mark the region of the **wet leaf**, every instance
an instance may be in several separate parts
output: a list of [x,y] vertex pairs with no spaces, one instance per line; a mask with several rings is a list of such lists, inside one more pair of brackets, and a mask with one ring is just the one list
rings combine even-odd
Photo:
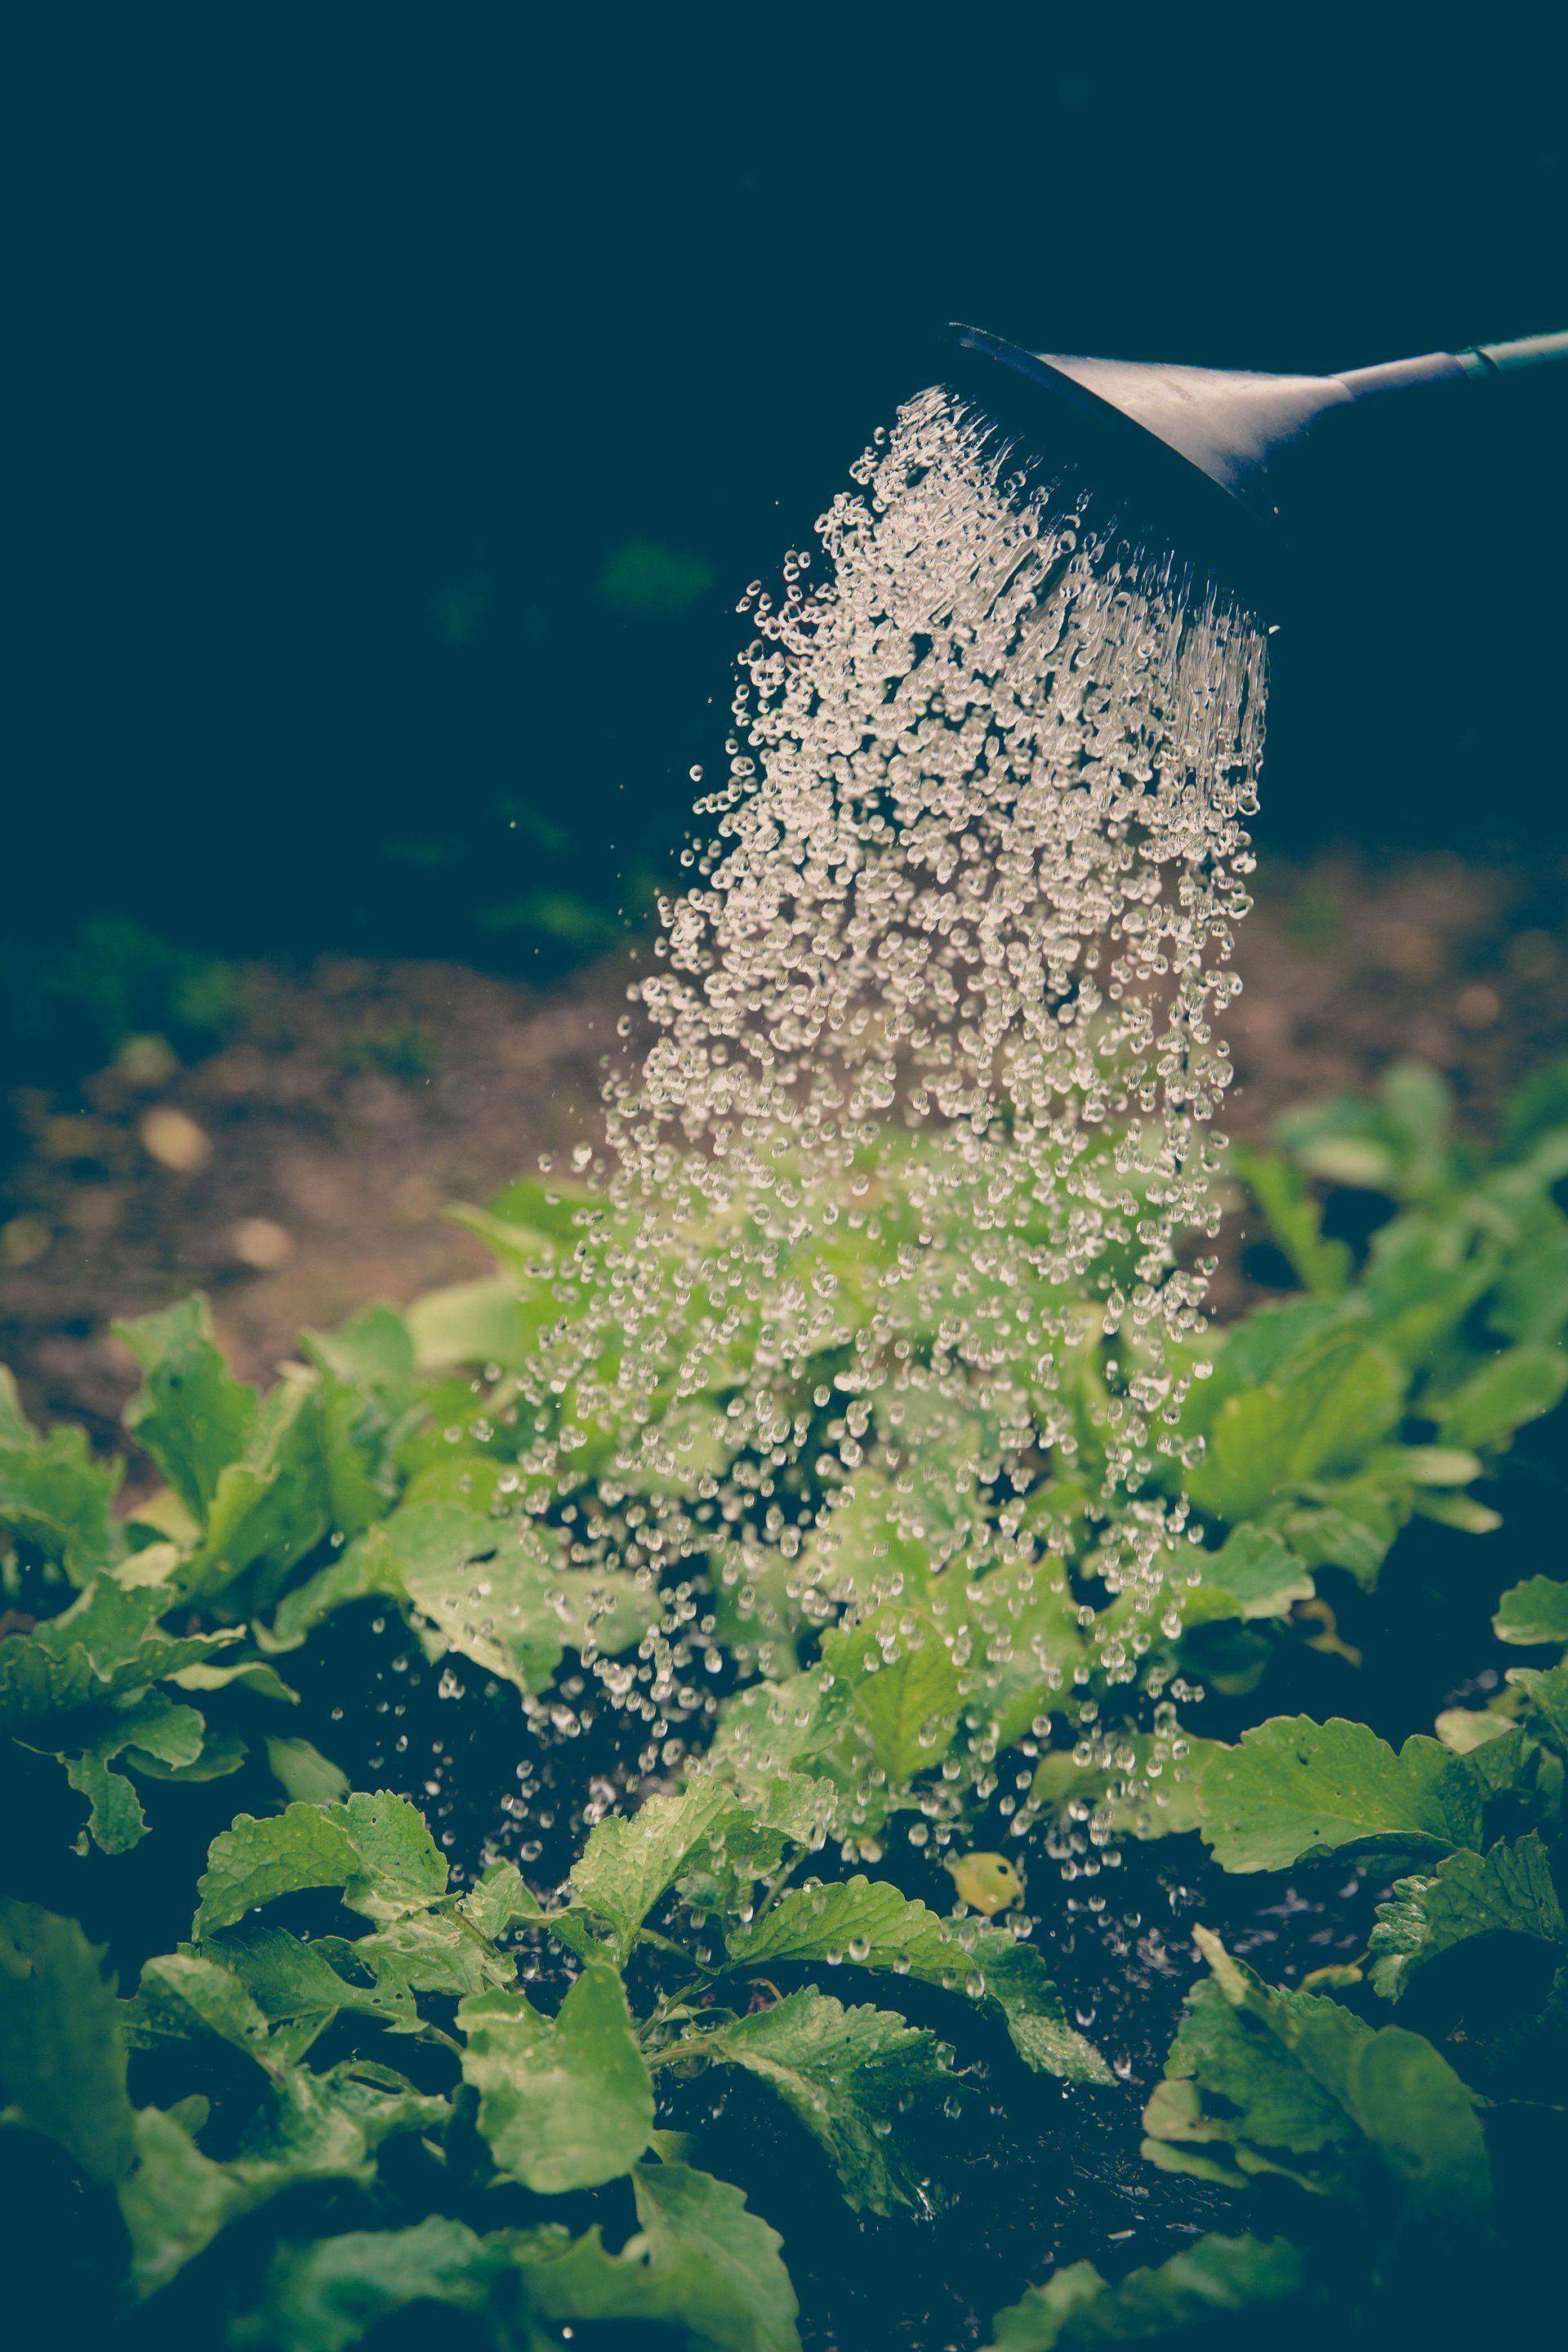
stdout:
[[483,2310],[499,2278],[512,2267],[503,2247],[483,2241],[462,2222],[435,2214],[408,2229],[344,2232],[307,2244],[285,2244],[272,2259],[260,2311],[238,2322],[230,2334],[236,2352],[349,2352],[380,2320],[417,2302],[463,2311]]
[[759,2352],[799,2352],[798,2303],[781,2255],[782,2242],[777,2232],[749,2210],[741,2189],[679,2162],[636,2165],[632,2177],[637,2213],[654,2265],[674,2267],[692,2254],[712,2267],[751,2313],[752,2324],[747,2341]]
[[340,1887],[346,1904],[374,1918],[389,1919],[426,1907],[446,1891],[447,1867],[417,1809],[400,1797],[383,1791],[376,1796],[355,1794],[341,1804],[291,1803],[281,1815],[261,1819],[243,1814],[213,1842],[198,1891],[202,1901],[194,1932],[198,1940],[241,1919],[247,1911],[287,1894],[320,1887]]
[[610,1926],[616,1955],[624,1964],[637,1933],[650,1910],[696,1855],[721,1846],[731,1832],[744,1833],[747,1816],[734,1791],[719,1779],[705,1775],[693,1780],[681,1793],[650,1797],[629,1820],[613,1815],[595,1826],[570,1880],[574,1897]]
[[947,1643],[933,1621],[887,1603],[852,1631],[837,1631],[823,1636],[823,1660],[833,1674],[848,1684],[852,1705],[868,1731],[876,1759],[898,1787],[939,1764],[952,1740],[962,1695],[962,1682]]
[[1484,1857],[1466,1851],[1449,1857],[1431,1876],[1411,1876],[1397,1882],[1393,1900],[1381,1905],[1370,1940],[1373,1984],[1387,1999],[1398,2000],[1418,1970],[1444,1952],[1473,1937],[1493,1935],[1521,1936],[1560,1948],[1568,1943],[1568,1927],[1553,1885],[1547,1849],[1533,1831],[1515,1843],[1495,1845]]
[[1245,1734],[1237,1747],[1218,1748],[1206,1761],[1198,1789],[1202,1832],[1222,1867],[1235,1872],[1279,1869],[1336,1851],[1346,1857],[1436,1859],[1480,1842],[1482,1790],[1470,1758],[1457,1756],[1437,1741],[1416,1734],[1396,1753],[1365,1726],[1336,1717],[1322,1725],[1299,1717],[1274,1719]]
[[710,2058],[743,2068],[765,2082],[816,2140],[837,2172],[847,2199],[857,2208],[888,2215],[909,2204],[929,2208],[937,2193],[918,2179],[902,2138],[907,2116],[952,2087],[934,2036],[872,2006],[847,2008],[810,1988],[706,2034],[702,2047]]
[[921,1903],[904,1898],[894,1886],[856,1875],[847,1882],[789,1893],[753,1926],[740,1928],[728,1939],[731,1957],[750,1969],[787,1961],[838,1960],[913,1978],[989,2005],[1001,2014],[1017,2050],[1029,2066],[1081,2081],[1106,2082],[1111,2078],[1104,2060],[1068,2021],[1066,2009],[1040,1953],[1005,1930],[942,1920]]
[[542,2195],[595,2187],[626,2173],[647,2147],[655,2112],[650,2077],[633,2037],[626,1997],[617,1973],[602,1961],[586,1962],[553,2021],[533,2007],[521,1991],[493,1990],[463,2002],[457,2020],[467,2043],[462,2059],[464,2076],[479,2093],[479,2126],[500,2171]]

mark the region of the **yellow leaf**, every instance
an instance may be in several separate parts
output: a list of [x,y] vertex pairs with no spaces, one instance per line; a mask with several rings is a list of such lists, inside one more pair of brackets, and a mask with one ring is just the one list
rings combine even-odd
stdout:
[[945,1865],[952,1874],[959,1898],[988,1917],[1019,1900],[1024,1891],[1023,1882],[1014,1864],[999,1853],[979,1853],[946,1858]]

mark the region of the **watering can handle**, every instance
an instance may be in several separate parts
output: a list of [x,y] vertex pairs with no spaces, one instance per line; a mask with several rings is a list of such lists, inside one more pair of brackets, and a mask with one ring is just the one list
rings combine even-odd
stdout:
[[1353,402],[1427,383],[1468,379],[1477,382],[1494,380],[1501,374],[1548,362],[1568,361],[1568,331],[1466,349],[1457,353],[1436,352],[1341,373],[1337,380]]
[[1461,369],[1468,375],[1477,379],[1545,363],[1568,361],[1568,331],[1531,336],[1501,343],[1471,347],[1455,355]]

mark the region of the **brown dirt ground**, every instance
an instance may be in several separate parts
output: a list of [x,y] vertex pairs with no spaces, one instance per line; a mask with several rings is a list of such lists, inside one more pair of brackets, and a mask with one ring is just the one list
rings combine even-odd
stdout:
[[[0,1359],[13,1365],[33,1413],[80,1417],[99,1444],[113,1444],[134,1373],[109,1324],[201,1287],[211,1297],[219,1334],[243,1374],[266,1381],[302,1326],[327,1327],[374,1297],[405,1302],[428,1287],[488,1269],[483,1251],[439,1214],[444,1202],[478,1199],[593,1129],[600,1057],[613,1049],[633,965],[623,957],[549,994],[457,966],[325,958],[309,972],[247,967],[243,1034],[192,1068],[159,1068],[156,1055],[92,1075],[72,1090],[13,1097],[30,1150],[9,1175],[0,1232]],[[1228,1024],[1239,1081],[1229,1104],[1230,1131],[1260,1137],[1282,1107],[1322,1092],[1363,1086],[1395,1055],[1423,1055],[1453,1076],[1465,1115],[1484,1121],[1500,1091],[1568,1045],[1568,937],[1561,930],[1561,876],[1440,856],[1375,866],[1345,857],[1264,865],[1237,956],[1246,986]]]

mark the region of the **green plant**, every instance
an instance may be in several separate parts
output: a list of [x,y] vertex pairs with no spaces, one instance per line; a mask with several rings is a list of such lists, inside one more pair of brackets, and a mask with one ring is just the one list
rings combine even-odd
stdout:
[[[854,2206],[880,2215],[942,2203],[941,2115],[973,2100],[980,2030],[1017,2074],[1109,2081],[1018,1914],[1019,1874],[977,1842],[1089,1872],[1116,1837],[1199,1832],[1226,1872],[1357,1862],[1398,1880],[1352,1983],[1295,1992],[1266,1986],[1217,1942],[1146,2122],[1153,2162],[1267,2199],[1256,2237],[1216,2236],[1120,2283],[1074,2264],[996,2322],[999,2347],[1150,2339],[1228,2314],[1363,2301],[1417,2273],[1434,2231],[1488,2232],[1492,2116],[1560,2071],[1564,1951],[1558,1845],[1568,1668],[1531,1664],[1396,1752],[1363,1725],[1269,1715],[1269,1693],[1320,1667],[1325,1615],[1373,1588],[1411,1519],[1479,1535],[1500,1517],[1474,1490],[1568,1385],[1568,1224],[1552,1191],[1568,1170],[1568,1105],[1556,1077],[1525,1089],[1491,1160],[1456,1143],[1441,1087],[1405,1066],[1373,1105],[1331,1105],[1288,1122],[1279,1155],[1237,1152],[1232,1165],[1302,1288],[1185,1346],[1127,1490],[1189,1503],[1156,1612],[1118,1583],[1103,1467],[1129,1425],[1143,1368],[1087,1296],[1015,1299],[962,1415],[857,1385],[857,1349],[911,1233],[919,1166],[894,1139],[846,1177],[841,1224],[790,1244],[801,1286],[831,1281],[837,1320],[777,1411],[814,1437],[778,1480],[740,1401],[759,1346],[755,1317],[687,1299],[634,1448],[612,1411],[598,1302],[614,1278],[604,1197],[590,1186],[530,1180],[461,1218],[496,1253],[498,1275],[313,1335],[264,1397],[231,1376],[198,1300],[125,1328],[143,1376],[126,1425],[167,1484],[119,1516],[116,1476],[68,1429],[39,1436],[0,1395],[0,1519],[7,1528],[0,1721],[21,1753],[59,1759],[79,1853],[121,1870],[179,1788],[237,1774],[282,1807],[217,1829],[187,1942],[140,1951],[140,1988],[118,2002],[81,1928],[33,1902],[9,1903],[0,1972],[0,2071],[8,2125],[56,2143],[126,2232],[126,2289],[152,2317],[201,2289],[236,2345],[348,2346],[402,2305],[443,2303],[499,2344],[542,2345],[595,2319],[669,2324],[696,2345],[789,2347],[795,2306],[773,2232],[669,2126],[691,2083],[743,2075],[777,2096]],[[400,1614],[426,1659],[466,1662],[523,1732],[589,1677],[641,1742],[642,1809],[599,1820],[552,1906],[500,1860],[458,1886],[420,1815],[399,1795],[351,1793],[336,1759],[297,1734],[290,1664],[356,1603]],[[1535,1573],[1500,1599],[1499,1641],[1568,1646],[1568,1585]],[[1363,1261],[1324,1230],[1319,1186],[1351,1181],[1387,1198]],[[1046,1317],[1062,1351],[1048,1452],[1018,1443]],[[1277,2204],[1280,2188],[1356,2218],[1333,2259]],[[945,1857],[966,1903],[946,1916],[900,1889],[899,1869]],[[942,1259],[972,1304],[987,1278],[957,1199]],[[903,2013],[904,1986],[947,1994],[956,2057]],[[1459,2051],[1429,2003],[1479,1963]],[[1187,1727],[1204,1690],[1232,1711],[1223,1739]],[[878,1998],[847,2006],[823,1986],[846,1963]],[[1337,1993],[1428,2022],[1374,2022]],[[201,2254],[235,2231],[222,2285]],[[1486,1992],[1488,1956],[1506,1948],[1513,1973]]]

